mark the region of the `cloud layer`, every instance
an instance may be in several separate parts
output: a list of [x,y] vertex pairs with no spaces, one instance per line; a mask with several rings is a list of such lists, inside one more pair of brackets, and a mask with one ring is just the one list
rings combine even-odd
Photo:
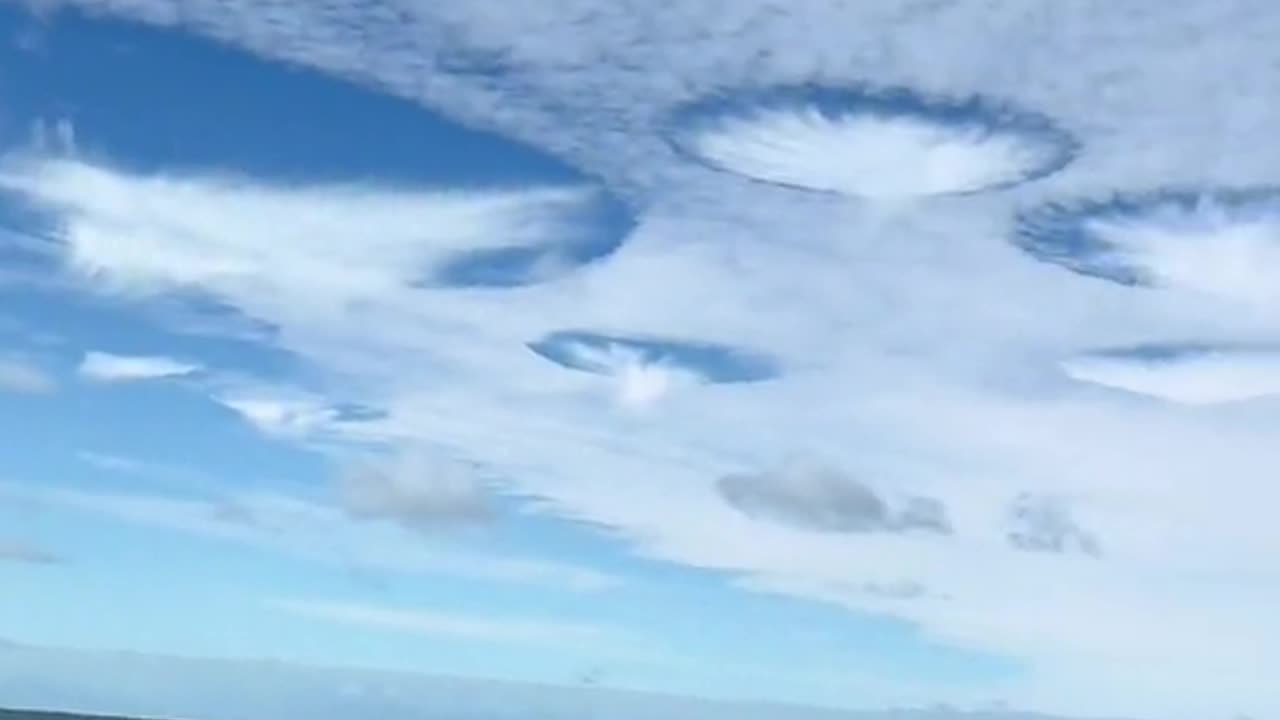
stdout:
[[[59,250],[80,281],[129,298],[195,288],[280,331],[271,338],[318,370],[301,415],[280,411],[280,389],[273,405],[237,405],[258,428],[286,427],[303,444],[319,435],[409,448],[428,443],[504,479],[540,513],[605,526],[642,556],[731,574],[737,585],[906,621],[928,641],[1016,660],[1027,672],[1007,694],[1012,702],[1082,712],[1182,715],[1276,709],[1272,679],[1248,670],[1277,664],[1278,537],[1273,533],[1275,426],[1247,417],[1139,402],[1061,373],[1064,358],[1170,337],[1217,343],[1262,343],[1280,331],[1273,291],[1270,204],[1153,200],[1141,188],[1178,187],[1268,187],[1280,163],[1271,93],[1280,15],[1263,2],[1231,6],[1186,0],[1144,10],[1112,3],[1054,4],[834,4],[779,11],[774,2],[686,2],[668,9],[567,0],[521,8],[475,0],[399,6],[396,14],[366,4],[220,1],[100,3],[83,4],[198,30],[255,53],[331,71],[540,143],[614,184],[648,210],[625,247],[588,271],[494,295],[423,286],[442,249],[500,248],[521,207],[542,207],[539,193],[459,198],[392,188],[291,187],[190,174],[151,177],[92,162],[32,159],[6,168],[4,186],[59,214]],[[750,173],[859,195],[894,195],[892,205],[797,193],[708,171],[671,152],[656,128],[672,109],[744,83],[774,86],[813,76],[907,88],[920,97],[974,93],[1035,109],[1076,133],[1082,152],[1060,172],[1002,193],[896,202],[1018,177],[1019,147],[898,120],[849,123],[787,107],[712,137]],[[567,327],[626,337],[674,337],[769,352],[787,372],[761,383],[697,383],[643,414],[625,413],[592,373],[566,373],[524,346]],[[949,158],[936,176],[824,150],[864,131],[894,141],[895,158]],[[828,457],[842,480],[774,479],[782,457]],[[1033,229],[1076,234],[1018,252],[1017,212],[1061,206]],[[813,532],[813,525],[892,527],[894,518],[940,532]],[[1110,197],[1118,191],[1144,199],[1109,215],[1110,200],[1076,206],[1064,197]],[[352,396],[383,415],[353,423],[337,409]],[[435,72],[434,67],[475,67],[486,56],[508,74]],[[755,518],[724,500],[722,477],[739,503],[750,497]],[[1082,536],[1106,549],[1091,557]]]

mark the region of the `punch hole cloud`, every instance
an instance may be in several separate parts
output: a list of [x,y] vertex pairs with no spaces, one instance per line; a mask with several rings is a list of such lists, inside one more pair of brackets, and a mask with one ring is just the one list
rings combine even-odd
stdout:
[[1204,406],[1280,396],[1280,347],[1269,345],[1238,345],[1214,346],[1188,343],[1181,344],[1147,345],[1101,350],[1083,354],[1065,360],[1062,365],[1064,373],[1077,380],[1171,402],[1194,406]]
[[568,369],[622,379],[624,397],[637,401],[649,401],[676,378],[694,379],[703,383],[752,383],[773,379],[783,373],[779,363],[769,354],[756,350],[702,341],[604,333],[582,330],[566,330],[553,332],[527,344],[530,350],[549,361]]
[[714,168],[768,183],[862,198],[886,200],[976,192],[1007,187],[1049,175],[1069,163],[1078,151],[1074,137],[1045,116],[984,97],[932,97],[907,88],[840,87],[807,85],[727,92],[678,109],[670,122],[670,141],[683,153]]
[[1234,189],[1165,189],[1135,193],[1122,193],[1109,198],[1054,202],[1020,213],[1015,242],[1031,256],[1081,274],[1129,286],[1165,289],[1257,307],[1275,308],[1280,302],[1280,189],[1265,187]]
[[290,186],[265,184],[230,176],[135,174],[75,160],[40,158],[8,162],[0,171],[0,188],[22,194],[41,208],[61,215],[54,231],[69,266],[111,288],[144,295],[196,287],[229,301],[264,300],[269,288],[313,289],[318,301],[341,302],[412,287],[516,286],[548,280],[606,256],[618,247],[628,227],[620,207],[605,192],[586,186],[542,187],[508,190],[457,191],[342,184]]

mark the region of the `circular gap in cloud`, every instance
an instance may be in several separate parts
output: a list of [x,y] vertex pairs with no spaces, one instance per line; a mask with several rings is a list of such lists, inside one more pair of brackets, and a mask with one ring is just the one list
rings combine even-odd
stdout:
[[1267,397],[1280,396],[1280,346],[1212,345],[1189,343],[1168,343],[1106,349],[1083,354],[1069,359],[1062,364],[1065,373],[1076,380],[1187,405],[1207,405],[1245,401]]
[[609,192],[598,190],[577,193],[552,207],[536,209],[524,226],[538,229],[525,242],[461,251],[437,264],[430,277],[419,284],[426,286],[464,288],[506,288],[523,286],[553,280],[577,269],[609,257],[620,248],[634,227],[635,221],[628,208]]
[[527,345],[533,352],[565,368],[602,375],[617,376],[636,366],[656,366],[691,376],[708,383],[738,383],[763,381],[777,377],[781,371],[776,360],[765,354],[721,344],[649,337],[615,335],[576,330],[554,332]]
[[1129,286],[1184,290],[1236,300],[1280,300],[1280,188],[1259,188],[1195,190],[1165,189],[1133,194],[1119,194],[1106,199],[1050,203],[1019,214],[1014,242],[1033,257],[1085,275]]
[[5,85],[6,121],[0,129],[0,146],[38,157],[70,157],[112,166],[135,176],[215,176],[237,183],[242,180],[274,186],[305,188],[330,184],[487,193],[582,188],[581,201],[559,203],[560,217],[533,216],[518,233],[446,257],[421,279],[420,285],[439,287],[514,287],[549,280],[616,252],[635,224],[630,210],[592,177],[548,152],[411,101],[329,73],[273,62],[201,37],[70,10],[48,24],[25,9],[0,7],[0,27],[40,27],[40,52],[0,43],[0,66],[12,70]]
[[695,102],[676,111],[670,122],[669,138],[679,151],[715,169],[782,186],[864,198],[887,199],[970,193],[1008,187],[1049,175],[1073,160],[1080,146],[1073,136],[1044,115],[979,96],[963,98],[927,96],[906,88],[867,89],[804,85],[732,92]]

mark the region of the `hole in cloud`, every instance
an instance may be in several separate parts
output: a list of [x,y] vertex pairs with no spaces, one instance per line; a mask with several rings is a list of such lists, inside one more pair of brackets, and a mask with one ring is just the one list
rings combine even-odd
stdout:
[[430,277],[419,284],[452,287],[514,287],[555,279],[573,270],[608,257],[620,247],[634,226],[634,220],[620,202],[605,191],[575,194],[570,200],[550,209],[557,211],[553,217],[530,218],[529,226],[540,227],[540,235],[524,244],[460,251],[438,265]]
[[[621,378],[632,386],[630,392],[641,398],[652,395],[654,389],[663,390],[667,381],[678,376],[690,377],[706,383],[736,383],[768,380],[780,375],[780,369],[773,357],[757,352],[718,344],[646,337],[603,334],[586,331],[558,331],[528,344],[529,348],[542,357],[569,369]],[[657,372],[669,373],[665,378],[655,376]]]
[[1151,344],[1103,350],[1080,355],[1063,362],[1064,372],[1074,379],[1187,405],[1205,405],[1246,401],[1259,398],[1280,396],[1280,346],[1214,346],[1199,344]]
[[671,138],[678,150],[714,168],[777,185],[869,198],[888,199],[975,192],[1006,187],[1049,175],[1066,165],[1078,151],[1073,137],[1045,116],[982,97],[930,97],[905,88],[868,89],[805,85],[735,92],[696,102],[677,111],[672,121]]
[[850,475],[827,468],[798,463],[790,463],[772,472],[728,475],[717,481],[716,490],[728,504],[748,517],[810,531],[844,533],[901,532],[922,531],[949,535],[952,530],[943,502],[932,498],[912,497],[896,508],[874,490]]
[[1005,537],[1011,547],[1021,551],[1062,554],[1077,552],[1096,557],[1102,554],[1100,542],[1095,534],[1082,528],[1072,517],[1069,507],[1059,499],[1024,492],[1013,501],[1009,513],[1010,528]]
[[260,184],[216,175],[137,175],[76,160],[25,160],[0,164],[0,188],[25,197],[32,206],[58,218],[43,228],[52,255],[101,287],[144,295],[201,294],[236,306],[256,317],[245,305],[247,295],[264,293],[267,287],[311,287],[334,300],[365,298],[407,287],[508,287],[549,280],[607,256],[619,247],[632,226],[622,207],[604,191],[581,186],[463,192],[339,184],[291,185]]
[[[298,189],[391,187],[431,194],[514,195],[522,193],[563,194],[554,218],[544,212],[524,225],[548,232],[518,232],[452,248],[452,254],[422,270],[418,285],[434,287],[514,287],[553,279],[616,252],[635,224],[629,208],[586,174],[545,152],[485,130],[469,127],[423,106],[322,73],[257,58],[193,35],[84,15],[69,9],[43,25],[39,52],[0,46],[0,67],[8,68],[5,97],[8,120],[0,131],[0,142],[37,158],[77,158],[95,166],[111,165],[121,176],[214,179],[223,189],[239,185]],[[14,9],[0,9],[0,26],[22,24],[23,13]],[[433,235],[433,223],[425,220],[422,234]],[[134,78],[126,87],[111,81],[120,77]],[[23,222],[7,212],[5,225]],[[376,230],[348,240],[354,246]]]
[[1233,301],[1274,302],[1280,300],[1280,188],[1249,188],[1243,189],[1177,190],[1168,189],[1136,194],[1121,194],[1107,199],[1048,204],[1020,214],[1015,242],[1038,260],[1058,264],[1074,272],[1125,285],[1186,291]]

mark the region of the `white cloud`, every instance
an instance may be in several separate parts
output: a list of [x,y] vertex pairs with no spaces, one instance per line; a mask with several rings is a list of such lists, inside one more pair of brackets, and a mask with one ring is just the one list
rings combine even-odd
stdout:
[[289,397],[284,395],[264,396],[229,394],[216,398],[225,406],[239,415],[247,422],[266,434],[284,437],[303,438],[318,432],[338,419],[338,410],[321,400],[302,397]]
[[558,645],[599,644],[619,640],[601,627],[577,623],[538,620],[499,618],[425,609],[408,609],[329,601],[288,599],[271,602],[274,607],[293,613],[338,623],[402,633],[464,638],[505,643],[528,643]]
[[78,368],[78,372],[81,377],[91,381],[103,383],[114,383],[177,377],[192,374],[201,369],[198,365],[160,356],[130,356],[94,351],[86,353]]
[[[734,573],[744,585],[904,619],[933,641],[1014,658],[1028,667],[1007,693],[1012,703],[1066,711],[1196,717],[1241,709],[1264,715],[1277,711],[1273,681],[1255,671],[1280,663],[1277,596],[1273,427],[1253,420],[1132,402],[1062,380],[1056,363],[1085,350],[1168,336],[1246,342],[1280,329],[1267,279],[1269,252],[1253,229],[1226,254],[1145,243],[1165,276],[1215,295],[1245,293],[1252,312],[1202,302],[1205,293],[1142,293],[1038,264],[1007,247],[1009,219],[1022,203],[1170,184],[1198,187],[1276,182],[1278,108],[1267,102],[1280,15],[1261,3],[1242,27],[1240,9],[1187,0],[1139,10],[1120,3],[955,3],[930,10],[894,3],[821,3],[781,9],[773,2],[687,2],[651,8],[586,0],[524,4],[463,0],[399,6],[400,14],[361,4],[203,0],[101,4],[151,20],[178,21],[254,51],[335,71],[539,142],[636,194],[651,210],[624,252],[591,273],[506,295],[411,290],[404,268],[429,255],[435,239],[409,234],[436,198],[235,185],[203,178],[138,178],[104,168],[58,162],[9,168],[5,184],[63,210],[70,258],[95,283],[129,293],[195,285],[281,330],[278,342],[342,380],[340,390],[388,413],[382,419],[334,428],[354,438],[411,446],[429,442],[497,469],[544,511],[608,526],[645,556]],[[653,130],[657,114],[707,89],[810,77],[849,78],[934,91],[1008,98],[1077,131],[1086,151],[1067,171],[1008,193],[921,204],[886,217],[875,204],[844,203],[738,182],[676,161]],[[700,338],[765,349],[780,356],[785,375],[770,383],[694,387],[663,397],[663,413],[622,413],[590,392],[599,378],[563,370],[524,351],[522,344],[567,326]],[[945,501],[955,533],[950,538],[808,532],[746,518],[718,497],[716,478],[774,467],[780,458],[809,451],[875,486]],[[1009,502],[1025,491],[1065,499],[1073,522],[1106,540],[1103,557],[1017,552],[1006,539]],[[519,98],[424,70],[439,53],[496,48],[519,72]],[[299,208],[320,207],[326,226],[357,229],[317,241],[291,231],[287,242],[262,228],[298,229]],[[810,149],[836,128],[803,125],[792,141]],[[909,599],[867,591],[910,584],[929,592]],[[384,242],[354,250],[339,240],[364,233]],[[988,155],[963,171],[989,178]]]
[[55,391],[59,387],[56,379],[42,368],[26,360],[15,357],[6,357],[0,356],[0,392],[7,392],[27,394],[42,394]]

